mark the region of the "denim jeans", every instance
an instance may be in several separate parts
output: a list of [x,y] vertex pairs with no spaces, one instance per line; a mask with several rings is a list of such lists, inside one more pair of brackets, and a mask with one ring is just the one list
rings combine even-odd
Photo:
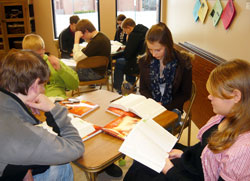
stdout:
[[71,166],[68,162],[68,164],[61,165],[51,166],[50,167],[46,172],[36,175],[33,176],[34,180],[35,181],[43,181],[47,180],[52,181],[73,181],[73,171]]
[[[126,62],[125,58],[118,58],[116,61],[114,75],[114,87],[117,91],[121,91],[121,86],[123,82],[124,78],[124,70],[126,63]],[[135,82],[136,78],[135,76],[127,75],[126,76],[126,81],[133,85]]]

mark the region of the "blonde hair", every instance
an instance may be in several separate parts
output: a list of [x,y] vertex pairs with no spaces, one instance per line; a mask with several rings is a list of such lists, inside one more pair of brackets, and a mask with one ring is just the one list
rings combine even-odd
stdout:
[[216,97],[224,99],[228,99],[232,98],[231,94],[236,90],[240,91],[241,95],[240,101],[234,105],[229,114],[225,116],[226,125],[220,130],[215,131],[211,136],[208,141],[208,147],[215,153],[219,153],[233,145],[239,135],[248,131],[250,131],[250,111],[249,113],[250,98],[249,94],[250,90],[250,63],[246,61],[237,59],[222,64],[215,68],[211,73],[206,84],[207,89],[210,94]]
[[45,45],[44,41],[40,35],[34,34],[27,34],[24,38],[22,42],[22,48],[24,49],[28,49],[36,51],[43,49],[45,49]]

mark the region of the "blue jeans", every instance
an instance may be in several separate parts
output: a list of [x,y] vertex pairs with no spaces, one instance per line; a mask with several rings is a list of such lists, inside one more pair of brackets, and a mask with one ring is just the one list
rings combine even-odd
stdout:
[[61,165],[51,166],[50,167],[46,172],[39,174],[33,176],[34,180],[35,181],[43,181],[47,180],[52,181],[73,181],[73,171],[71,166],[68,162],[68,164]]
[[[118,58],[116,61],[115,65],[114,78],[114,87],[117,91],[121,91],[121,86],[123,82],[124,78],[124,70],[126,63],[126,62],[125,58]],[[136,79],[136,77],[135,76],[127,75],[126,76],[126,81],[133,85],[135,83]]]

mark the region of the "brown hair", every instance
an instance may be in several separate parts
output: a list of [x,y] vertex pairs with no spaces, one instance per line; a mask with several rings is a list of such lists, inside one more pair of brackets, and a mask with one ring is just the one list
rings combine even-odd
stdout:
[[[147,32],[146,35],[145,40],[151,43],[157,42],[164,46],[165,48],[165,53],[163,61],[163,64],[166,65],[166,63],[174,59],[175,58],[174,51],[174,45],[172,35],[170,31],[167,26],[163,23],[162,24],[161,22],[157,24],[152,26]],[[150,62],[153,58],[147,46],[146,51],[146,60]]]
[[217,67],[211,72],[206,85],[208,92],[215,97],[219,97],[223,99],[229,99],[233,96],[229,96],[235,90],[239,90],[241,93],[241,100],[233,106],[232,110],[230,111],[229,115],[226,115],[225,120],[227,124],[220,130],[215,131],[211,136],[208,142],[208,146],[214,153],[218,153],[230,147],[236,140],[239,135],[245,132],[250,131],[250,111],[249,113],[250,98],[249,94],[250,90],[250,63],[246,61],[237,59],[222,64]]
[[87,31],[92,32],[96,30],[94,26],[90,21],[86,19],[83,19],[79,21],[76,26],[76,31],[82,31],[80,32],[85,33],[86,30],[89,30]]
[[24,50],[22,51],[11,51],[2,59],[0,67],[0,87],[1,87],[11,92],[17,93],[21,93],[27,96],[27,92],[29,88],[34,82],[38,77],[40,79],[39,84],[45,83],[48,81],[50,73],[49,70],[47,63],[38,55],[35,53],[29,50]]
[[128,26],[131,27],[135,27],[136,25],[133,19],[129,18],[125,18],[127,19],[123,20],[121,27],[123,28],[127,28]]
[[70,24],[77,24],[80,19],[77,15],[74,15],[70,17]]
[[122,14],[121,14],[117,16],[117,21],[122,21],[127,18],[126,17],[126,16]]
[[41,36],[40,36],[36,34],[27,34],[23,39],[22,43],[22,47],[23,49],[27,49],[37,51],[43,49],[45,49],[45,45],[44,41]]

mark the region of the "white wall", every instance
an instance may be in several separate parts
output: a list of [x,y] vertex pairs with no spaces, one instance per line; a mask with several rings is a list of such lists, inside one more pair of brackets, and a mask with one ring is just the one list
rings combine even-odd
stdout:
[[[221,19],[216,27],[213,26],[212,20],[208,15],[203,25],[201,22],[194,22],[194,19],[192,13],[195,2],[195,0],[167,0],[166,22],[172,33],[176,43],[186,41],[198,46],[199,47],[225,59],[228,60],[235,58],[239,58],[244,59],[250,61],[250,10],[246,10],[246,0],[241,0],[233,1],[235,5],[236,9],[236,15],[231,25],[228,30],[225,30]],[[208,0],[209,8],[210,8],[209,13],[213,6],[216,1],[214,0]],[[223,0],[221,2],[224,9],[227,1]]]

